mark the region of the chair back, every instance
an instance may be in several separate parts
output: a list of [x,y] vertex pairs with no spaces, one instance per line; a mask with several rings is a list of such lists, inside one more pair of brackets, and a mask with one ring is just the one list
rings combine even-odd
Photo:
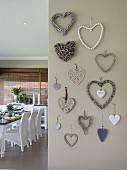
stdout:
[[24,112],[21,119],[19,129],[20,136],[21,142],[24,146],[28,140],[28,134],[29,136],[28,129],[28,121],[30,114],[30,112]]
[[34,106],[33,104],[24,105],[26,104],[23,105],[23,110],[25,111],[29,111],[33,112]]
[[37,113],[36,109],[35,111],[34,109],[31,113],[30,118],[29,116],[28,126],[29,134],[29,138],[30,140],[34,140],[35,138],[35,125]]
[[43,108],[40,108],[37,115],[36,120],[36,132],[37,136],[42,136],[42,131],[41,127],[42,119],[42,115],[44,111]]

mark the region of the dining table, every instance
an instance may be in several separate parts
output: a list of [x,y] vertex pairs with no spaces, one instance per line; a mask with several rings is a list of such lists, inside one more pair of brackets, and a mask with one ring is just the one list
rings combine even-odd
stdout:
[[7,129],[13,125],[14,124],[19,124],[20,122],[21,116],[14,116],[10,117],[5,117],[0,119],[0,147],[1,145],[0,150],[1,157],[4,157],[5,155],[5,144],[4,135]]

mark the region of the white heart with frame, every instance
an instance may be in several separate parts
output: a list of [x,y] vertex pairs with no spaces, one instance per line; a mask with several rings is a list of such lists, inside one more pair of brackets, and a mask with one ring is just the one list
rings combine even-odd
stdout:
[[119,123],[120,119],[120,115],[117,114],[113,115],[113,114],[109,116],[109,119],[113,125],[115,125]]
[[100,98],[104,98],[106,94],[106,91],[104,90],[97,90],[97,96]]
[[[99,44],[102,38],[103,34],[103,30],[104,28],[102,24],[100,23],[95,24],[94,26],[90,27],[84,26],[80,26],[78,29],[78,35],[81,42],[87,49],[92,50],[96,48]],[[100,36],[99,37],[96,43],[93,47],[91,47],[86,44],[81,36],[81,29],[83,28],[91,32],[92,31],[97,27],[100,26],[101,28]]]

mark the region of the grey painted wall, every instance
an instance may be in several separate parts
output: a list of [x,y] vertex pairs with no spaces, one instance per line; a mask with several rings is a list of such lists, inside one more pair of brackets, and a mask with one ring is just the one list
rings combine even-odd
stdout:
[[[126,58],[127,50],[126,46],[127,40],[127,0],[109,0],[105,1],[99,0],[49,0],[49,17],[51,18],[53,14],[60,12],[64,13],[65,12],[70,11],[74,13],[76,17],[76,21],[74,25],[67,35],[63,37],[59,35],[49,21],[49,132],[49,149],[48,153],[49,157],[48,164],[48,170],[121,170],[127,170],[127,139],[126,135],[127,123],[127,75],[126,77],[127,69],[127,56]],[[105,109],[101,110],[95,105],[91,101],[86,93],[86,87],[89,82],[93,80],[99,80],[100,75],[105,80],[112,80],[116,86],[116,94],[113,100]],[[93,18],[93,24],[100,22],[104,25],[104,36],[102,42],[95,50],[91,51],[87,50],[80,42],[77,33],[78,26],[85,25],[89,26],[91,15]],[[64,61],[60,60],[54,50],[54,45],[59,42],[63,43],[71,40],[76,41],[76,54],[72,59],[65,63]],[[104,50],[108,50],[108,52],[112,52],[116,55],[117,59],[116,63],[112,70],[108,73],[103,73],[97,66],[95,62],[95,56],[100,53],[104,53]],[[69,79],[67,75],[69,69],[74,68],[74,63],[77,63],[79,67],[84,68],[86,72],[86,78],[79,86],[75,86]],[[64,87],[68,87],[69,98],[76,98],[76,106],[70,113],[66,114],[58,107],[58,98],[65,96]],[[77,121],[77,117],[82,114],[85,109],[87,115],[93,116],[93,122],[89,129],[88,134],[84,135],[82,130]],[[75,146],[69,147],[64,140],[64,136],[66,133],[70,133],[70,126],[72,123],[72,131],[78,135],[78,141]],[[103,114],[104,127],[108,129],[108,135],[105,142],[101,143],[97,134],[97,130],[101,125],[101,114]],[[118,125],[114,126],[109,122],[109,115],[114,113],[112,104],[113,102],[117,104],[117,113],[121,115],[121,120]],[[52,128],[57,115],[60,115],[59,120],[63,127],[58,131]],[[53,85],[55,82],[54,76],[59,77],[58,81],[63,85],[59,91],[54,90]],[[92,44],[95,40],[98,33],[93,31],[93,37],[90,38]],[[108,95],[110,88],[106,86],[103,88],[107,88],[107,95]],[[58,20],[62,23],[65,22],[61,19],[62,21]]]

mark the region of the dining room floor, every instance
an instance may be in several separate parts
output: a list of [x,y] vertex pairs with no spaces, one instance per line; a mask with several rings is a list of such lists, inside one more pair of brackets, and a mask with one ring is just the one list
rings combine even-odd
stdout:
[[43,132],[43,137],[38,141],[36,143],[34,142],[32,146],[28,147],[30,148],[25,147],[25,151],[22,153],[19,146],[15,145],[14,147],[11,147],[10,143],[6,143],[6,149],[5,156],[4,158],[0,158],[0,170],[35,170],[47,170],[48,156],[48,131],[43,129],[42,134]]

